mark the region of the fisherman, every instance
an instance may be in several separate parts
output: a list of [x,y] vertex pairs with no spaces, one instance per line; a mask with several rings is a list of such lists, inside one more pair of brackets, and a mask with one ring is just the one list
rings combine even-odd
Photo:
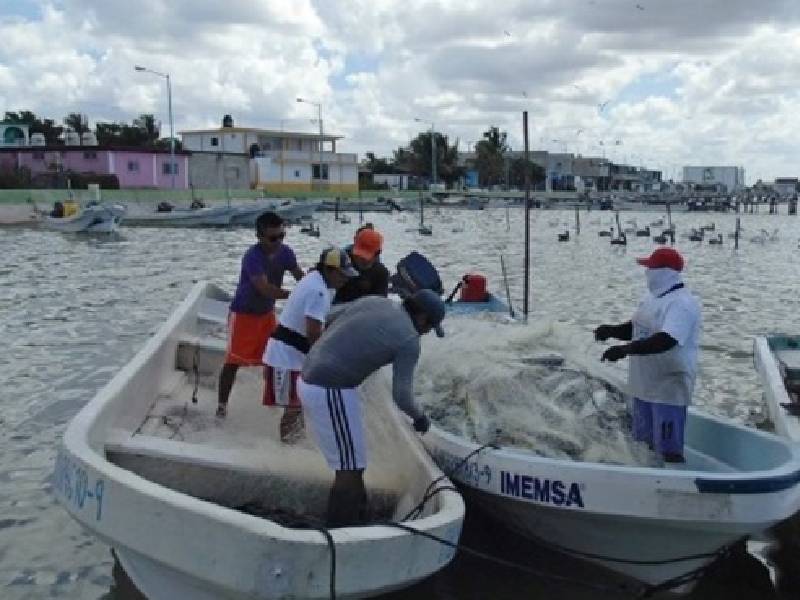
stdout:
[[276,326],[274,307],[276,300],[288,298],[289,292],[282,289],[284,272],[290,272],[298,282],[303,276],[292,249],[283,243],[286,234],[283,219],[274,212],[266,211],[257,218],[255,229],[258,242],[250,247],[243,256],[240,277],[230,308],[228,320],[228,343],[225,357],[219,380],[217,416],[222,418],[226,417],[228,401],[238,368],[242,366],[260,366],[268,338]]
[[633,436],[638,441],[643,441],[662,456],[665,462],[676,463],[684,462],[683,448],[687,408],[690,403],[696,377],[701,321],[700,304],[685,286],[681,276],[684,265],[683,257],[673,248],[663,247],[654,251],[649,257],[636,260],[646,268],[647,285],[649,292],[641,302],[631,320],[619,325],[601,325],[594,332],[595,340],[602,341],[612,338],[632,342],[607,348],[600,359],[614,362],[629,355],[629,386],[633,397]]
[[324,323],[331,306],[332,294],[330,290],[340,289],[349,279],[358,275],[345,251],[332,247],[323,251],[315,268],[301,280],[291,293],[281,313],[278,325],[268,342],[263,355],[265,384],[263,400],[264,405],[284,407],[279,430],[281,441],[289,443],[294,435],[302,428],[302,408],[297,393],[297,382],[306,354],[321,335]]
[[425,433],[429,427],[429,420],[414,402],[413,377],[420,352],[420,336],[434,329],[439,337],[445,335],[440,325],[445,315],[444,303],[436,293],[426,289],[418,291],[399,304],[387,298],[369,296],[332,309],[326,330],[307,356],[298,385],[304,411],[320,449],[336,476],[329,496],[328,526],[339,527],[357,523],[366,504],[366,492],[362,474],[367,465],[366,445],[358,386],[372,374],[385,365],[393,363],[393,400],[412,420],[416,432]]
[[368,223],[357,231],[354,240],[354,244],[346,250],[355,268],[358,272],[358,276],[352,278],[341,288],[335,293],[334,304],[349,302],[368,295],[387,296],[389,285],[389,270],[379,261],[383,243],[383,236]]

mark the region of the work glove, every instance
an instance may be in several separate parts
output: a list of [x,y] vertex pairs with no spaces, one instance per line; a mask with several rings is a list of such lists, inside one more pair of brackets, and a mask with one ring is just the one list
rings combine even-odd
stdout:
[[616,346],[612,346],[606,349],[601,358],[601,361],[606,361],[615,362],[621,359],[626,357],[628,354],[627,350],[627,346],[623,345],[618,345]]
[[614,327],[610,325],[601,325],[594,330],[594,336],[596,340],[601,342],[613,337]]
[[419,418],[414,419],[413,424],[414,429],[418,432],[422,434],[426,433],[429,430],[430,424],[428,417],[423,414]]

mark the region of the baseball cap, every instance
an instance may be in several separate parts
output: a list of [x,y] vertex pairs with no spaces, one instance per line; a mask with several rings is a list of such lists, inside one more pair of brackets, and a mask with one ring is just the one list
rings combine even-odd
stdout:
[[683,270],[684,264],[684,260],[680,253],[672,248],[663,247],[655,250],[649,257],[637,259],[637,263],[648,268],[669,268],[679,272]]
[[354,277],[358,276],[358,272],[353,267],[349,257],[345,251],[336,247],[331,247],[326,249],[320,254],[319,265],[335,268],[341,270],[347,277]]
[[366,260],[373,260],[382,250],[383,237],[377,230],[366,228],[359,231],[356,235],[354,245],[352,249],[352,254]]
[[414,293],[411,298],[416,304],[420,308],[424,311],[435,332],[438,337],[444,337],[444,332],[441,323],[445,316],[445,306],[443,301],[438,294],[428,289],[423,289]]

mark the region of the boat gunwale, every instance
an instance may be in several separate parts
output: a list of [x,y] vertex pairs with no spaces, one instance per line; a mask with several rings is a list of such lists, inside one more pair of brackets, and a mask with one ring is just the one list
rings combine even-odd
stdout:
[[[782,464],[774,468],[750,471],[720,472],[685,469],[666,469],[662,467],[646,467],[600,463],[538,456],[532,451],[510,447],[490,448],[493,456],[527,468],[538,465],[581,472],[610,472],[643,479],[657,478],[663,491],[665,480],[701,485],[706,488],[714,488],[720,484],[742,484],[756,481],[764,484],[776,480],[794,479],[795,483],[800,482],[800,452],[791,442],[768,433],[745,427],[729,419],[709,415],[690,406],[689,411],[698,417],[718,420],[738,428],[746,430],[749,434],[759,437],[775,438],[789,453],[789,458]],[[482,445],[432,425],[430,431],[433,435],[426,441],[430,442],[438,436],[453,446],[464,448],[464,456],[477,450]],[[768,493],[785,491],[788,487],[781,487]],[[723,492],[727,493],[754,493],[752,492]],[[436,444],[427,443],[429,447]]]
[[[104,410],[109,410],[118,394],[145,365],[147,360],[174,336],[180,325],[197,309],[209,290],[223,291],[215,285],[205,281],[199,281],[158,330],[114,376],[93,397],[77,414],[68,425],[59,449],[104,477],[127,489],[131,493],[147,497],[149,501],[163,504],[173,510],[187,510],[226,525],[235,527],[243,533],[269,537],[277,541],[299,542],[321,547],[328,544],[318,531],[287,528],[273,521],[244,513],[197,498],[156,483],[113,463],[93,447],[89,441],[93,425]],[[437,494],[439,507],[429,515],[405,524],[422,531],[448,530],[457,524],[459,533],[465,512],[463,500],[458,492],[447,490]],[[330,531],[337,546],[372,540],[390,540],[405,537],[413,534],[387,525],[369,525],[356,527],[334,529]],[[109,539],[103,532],[104,528],[88,523],[82,514],[67,503],[62,501],[62,506],[75,518],[105,539]],[[442,472],[418,445],[413,448],[422,458],[421,463],[434,479]]]

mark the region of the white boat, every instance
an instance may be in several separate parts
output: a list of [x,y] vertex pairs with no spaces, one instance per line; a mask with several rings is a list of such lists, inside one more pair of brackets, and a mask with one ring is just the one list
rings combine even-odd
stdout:
[[322,201],[310,199],[278,199],[259,201],[255,204],[239,204],[234,206],[235,212],[231,220],[231,225],[244,226],[254,225],[257,218],[266,211],[272,211],[276,213],[288,222],[294,223],[304,220],[310,220]]
[[[225,326],[229,298],[216,286],[201,282],[129,363],[76,415],[66,430],[55,467],[54,486],[57,498],[76,520],[115,549],[119,561],[135,585],[150,600],[183,600],[297,598],[361,598],[408,586],[443,568],[453,557],[454,549],[393,525],[369,525],[325,531],[287,526],[286,516],[302,514],[312,528],[325,512],[332,473],[308,437],[290,446],[278,440],[279,412],[261,406],[262,375],[258,369],[240,369],[226,420],[215,420],[216,392],[214,379],[223,358]],[[426,499],[421,514],[405,522],[405,527],[455,543],[460,534],[465,507],[459,494],[445,488],[430,496],[430,489],[451,486],[446,478],[430,486],[441,474],[406,421],[388,399],[388,382],[380,373],[364,383],[366,428],[371,458],[365,477],[371,509],[384,520],[400,520]],[[249,506],[248,512],[233,507]]]
[[124,222],[126,226],[163,227],[222,227],[230,225],[232,219],[237,209],[226,206],[214,207],[190,209],[174,209],[170,211],[160,212],[128,214]]
[[[793,515],[800,507],[800,448],[780,438],[690,409],[686,434],[685,463],[675,468],[625,466],[545,458],[523,449],[483,447],[433,426],[422,440],[440,466],[461,487],[466,499],[512,530],[550,545],[555,550],[591,561],[650,585],[672,582],[712,562],[719,551],[748,535],[756,534]],[[458,471],[451,470],[473,452],[478,452]]]
[[776,433],[796,443],[800,443],[800,404],[798,396],[800,392],[800,336],[779,335],[757,336],[754,342],[754,361],[764,389],[764,399]]
[[92,204],[79,209],[76,214],[65,217],[52,217],[48,215],[42,217],[40,225],[47,229],[69,233],[110,233],[117,230],[126,213],[126,209],[120,205]]

